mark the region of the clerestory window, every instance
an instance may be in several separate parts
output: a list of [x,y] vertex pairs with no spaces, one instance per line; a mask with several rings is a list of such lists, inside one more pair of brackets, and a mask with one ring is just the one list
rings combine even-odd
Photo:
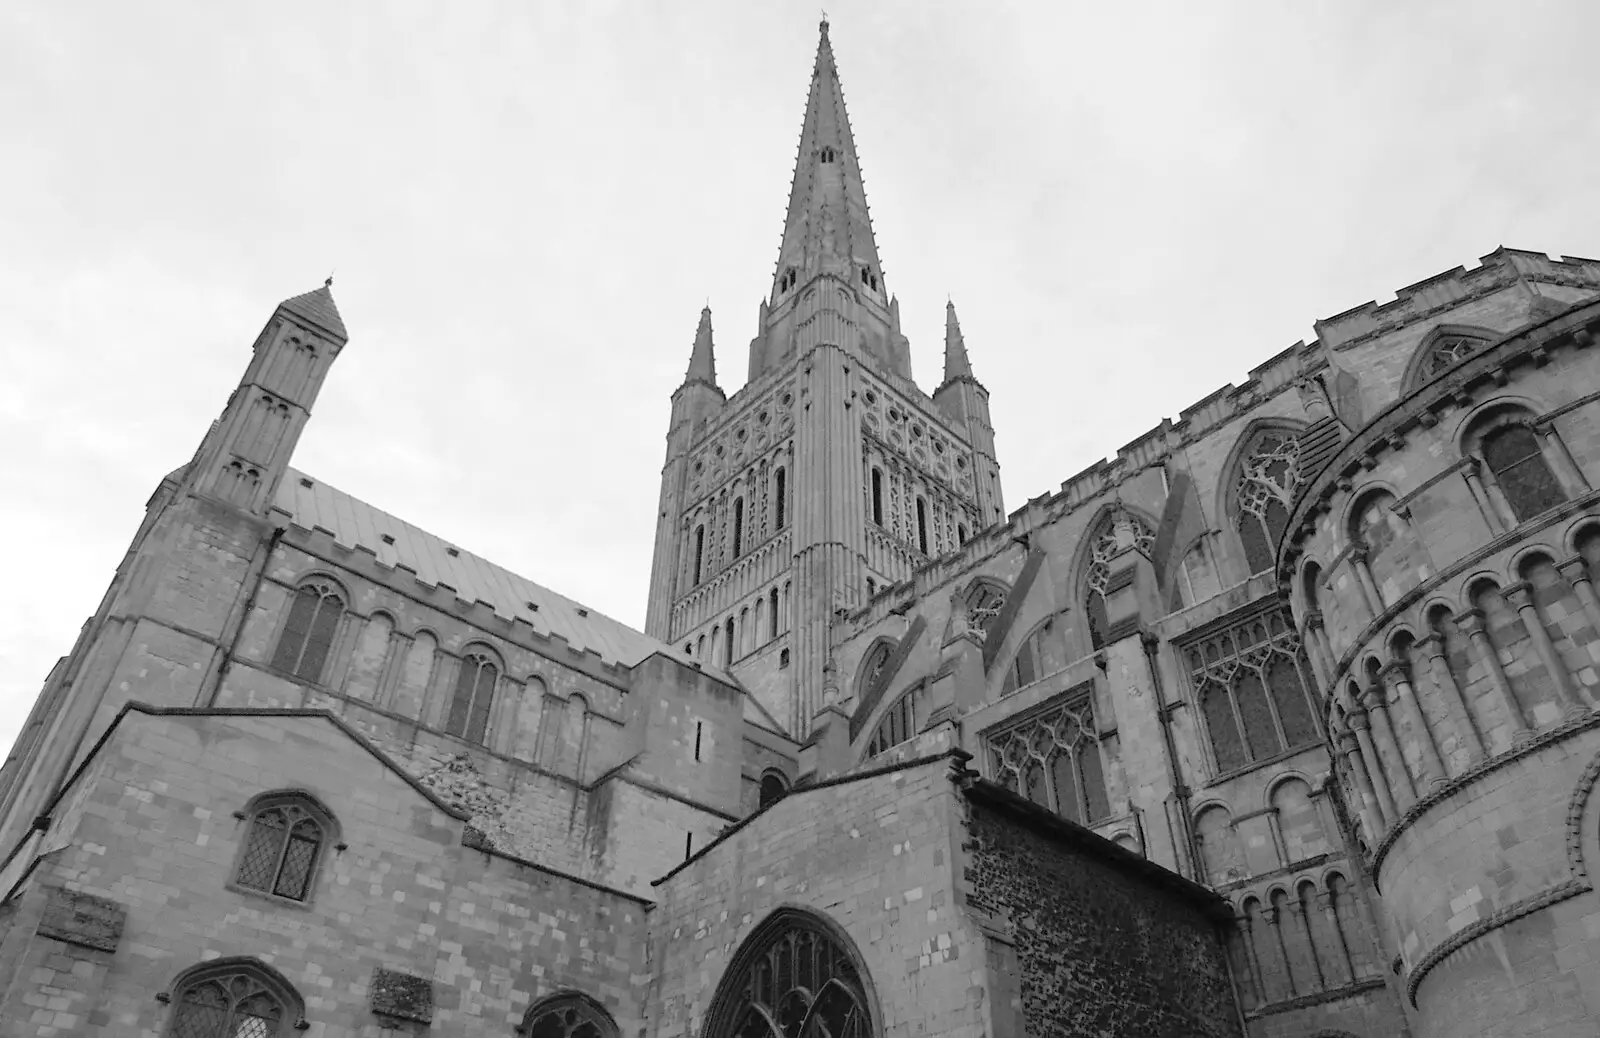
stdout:
[[499,672],[497,664],[485,652],[469,652],[461,661],[445,727],[447,733],[481,745],[485,742],[487,726]]
[[312,581],[300,586],[291,602],[288,615],[271,662],[273,668],[308,682],[320,682],[342,617],[344,602],[337,588],[328,581]]

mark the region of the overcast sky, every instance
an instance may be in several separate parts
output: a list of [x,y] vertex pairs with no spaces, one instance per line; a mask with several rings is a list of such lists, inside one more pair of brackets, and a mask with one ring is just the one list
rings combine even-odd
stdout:
[[[279,299],[316,287],[329,273],[352,340],[333,369],[293,463],[301,469],[603,612],[642,626],[669,396],[682,377],[701,305],[713,307],[722,387],[741,385],[759,301],[770,287],[821,13],[812,3],[111,3],[10,0],[0,11],[0,473],[7,568],[0,595],[0,745],[8,745],[50,668],[97,605],[161,475],[186,461],[245,367],[251,343]],[[888,288],[898,295],[920,385],[938,384],[946,294],[956,302],[976,373],[990,390],[1007,504],[1012,510],[1295,342],[1320,319],[1485,254],[1498,246],[1600,256],[1600,6],[1590,2],[1037,3],[832,0],[827,8]]]

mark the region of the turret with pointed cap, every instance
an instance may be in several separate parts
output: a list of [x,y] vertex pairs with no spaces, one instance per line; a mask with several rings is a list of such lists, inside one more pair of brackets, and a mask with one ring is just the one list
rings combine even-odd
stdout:
[[704,382],[716,388],[715,359],[714,352],[711,309],[707,306],[702,310],[684,382]]
[[281,301],[257,339],[246,371],[224,410],[203,441],[185,481],[196,491],[222,500],[250,514],[265,517],[325,378],[349,336],[331,293],[331,277],[320,288]]
[[987,390],[974,376],[954,303],[950,300],[947,304],[943,381],[933,395],[933,401],[948,417],[964,426],[972,453],[975,493],[981,515],[980,529],[1000,520],[1004,513]]

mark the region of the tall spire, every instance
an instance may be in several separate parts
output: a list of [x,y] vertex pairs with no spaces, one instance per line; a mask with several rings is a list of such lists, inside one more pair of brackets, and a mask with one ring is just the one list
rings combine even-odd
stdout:
[[973,374],[956,311],[952,301],[947,301],[944,366],[943,382],[947,383],[959,378],[972,378]]
[[773,297],[820,273],[832,273],[883,301],[887,298],[867,207],[861,172],[828,33],[828,22],[822,22],[774,282]]
[[686,375],[685,382],[699,381],[704,382],[713,387],[717,386],[716,380],[711,311],[708,305],[702,310]]

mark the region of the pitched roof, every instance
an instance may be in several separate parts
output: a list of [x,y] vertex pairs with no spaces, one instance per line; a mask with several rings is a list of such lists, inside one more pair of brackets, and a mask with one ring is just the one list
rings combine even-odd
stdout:
[[324,285],[312,291],[289,298],[280,303],[280,307],[315,324],[336,336],[342,342],[348,341],[347,331],[331,295],[331,277]]
[[[319,527],[331,533],[338,544],[369,549],[386,566],[406,565],[425,583],[449,585],[462,600],[485,602],[501,617],[523,620],[543,635],[563,637],[575,650],[593,650],[604,662],[631,667],[659,652],[691,667],[695,661],[677,649],[471,553],[352,496],[290,468],[279,486],[274,506],[300,528]],[[723,682],[738,684],[722,671],[705,666],[701,668]]]

